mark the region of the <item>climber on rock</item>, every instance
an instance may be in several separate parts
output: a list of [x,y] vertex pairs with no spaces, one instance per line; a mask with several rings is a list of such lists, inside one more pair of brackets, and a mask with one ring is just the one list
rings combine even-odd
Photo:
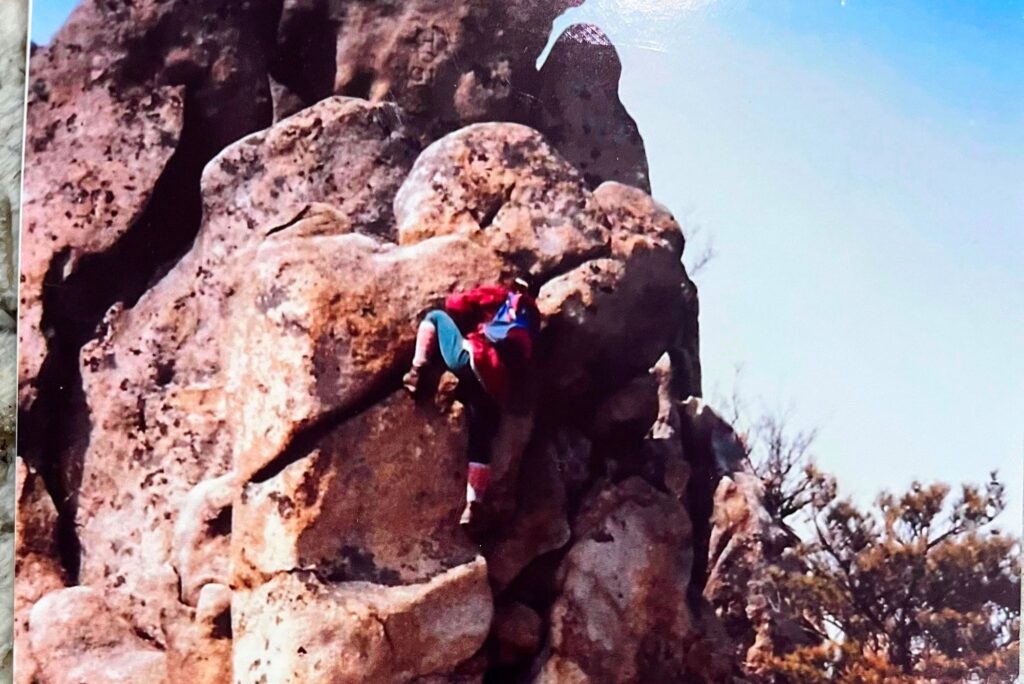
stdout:
[[502,413],[507,408],[516,388],[513,384],[522,379],[532,356],[534,343],[539,330],[540,318],[530,285],[524,278],[517,278],[508,286],[492,285],[450,295],[445,302],[444,310],[431,310],[419,324],[412,367],[402,380],[409,393],[416,394],[422,370],[437,356],[459,378],[459,399],[464,405],[468,421],[469,453],[466,505],[460,520],[463,525],[470,525],[489,485],[492,443],[498,430]]

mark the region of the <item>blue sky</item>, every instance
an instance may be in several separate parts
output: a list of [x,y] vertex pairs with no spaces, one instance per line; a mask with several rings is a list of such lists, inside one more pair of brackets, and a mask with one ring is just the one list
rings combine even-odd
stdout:
[[[844,491],[866,500],[883,487],[901,488],[912,480],[981,481],[996,467],[1008,482],[1012,506],[1002,525],[1020,530],[1024,451],[1024,194],[1024,1],[993,2],[825,0],[755,2],[747,0],[592,0],[561,17],[555,28],[590,20],[608,32],[624,61],[621,96],[640,126],[649,154],[654,192],[695,235],[694,248],[710,238],[718,255],[699,275],[705,390],[711,400],[730,394],[736,382],[752,408],[791,410],[795,425],[820,428],[816,451],[821,466],[837,475]],[[44,43],[74,2],[47,0],[34,8],[34,39]]]

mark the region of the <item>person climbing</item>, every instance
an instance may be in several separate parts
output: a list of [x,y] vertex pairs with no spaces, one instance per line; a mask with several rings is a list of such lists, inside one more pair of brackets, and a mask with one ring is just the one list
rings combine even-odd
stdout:
[[516,389],[514,383],[521,382],[533,354],[534,342],[539,331],[540,317],[529,282],[523,278],[516,278],[509,286],[489,285],[450,295],[443,308],[429,311],[418,326],[414,356],[410,370],[403,378],[403,384],[410,393],[417,394],[422,370],[439,354],[441,361],[459,380],[459,398],[467,414],[470,461],[468,468],[466,502],[460,521],[461,525],[470,525],[485,496],[489,484],[492,443],[498,430],[502,411],[507,409]]

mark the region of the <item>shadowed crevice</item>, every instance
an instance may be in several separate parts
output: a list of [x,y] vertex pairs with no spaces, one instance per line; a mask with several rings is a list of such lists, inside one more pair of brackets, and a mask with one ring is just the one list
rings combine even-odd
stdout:
[[208,123],[202,119],[193,100],[186,96],[182,133],[177,147],[154,186],[151,196],[136,222],[105,252],[83,256],[69,277],[61,277],[70,254],[65,251],[55,256],[43,282],[41,329],[48,339],[48,353],[37,378],[38,396],[31,409],[20,416],[19,449],[42,476],[58,510],[58,536],[63,564],[73,582],[77,581],[81,551],[75,528],[84,457],[89,444],[91,424],[79,363],[81,348],[95,337],[105,315],[116,302],[131,307],[170,270],[190,250],[202,222],[201,175],[204,167],[220,149],[207,135]]
[[287,445],[267,463],[254,472],[245,486],[267,482],[277,476],[289,466],[310,454],[326,436],[342,424],[364,413],[382,402],[401,388],[401,370],[403,366],[399,364],[392,370],[367,390],[343,404],[320,415],[297,427]]

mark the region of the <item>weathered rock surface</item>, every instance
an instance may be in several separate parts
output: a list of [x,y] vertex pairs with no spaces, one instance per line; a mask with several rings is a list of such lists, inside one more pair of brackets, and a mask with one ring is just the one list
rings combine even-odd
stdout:
[[[207,22],[213,1],[93,2],[78,10],[52,46],[36,52],[40,76],[30,104],[30,143],[38,170],[28,181],[31,275],[22,318],[27,331],[20,387],[27,406],[20,499],[18,642],[27,684],[33,681],[323,682],[638,681],[730,681],[732,650],[702,599],[712,509],[706,505],[719,478],[702,423],[681,401],[699,392],[695,291],[682,266],[683,237],[672,214],[649,198],[643,144],[616,95],[619,61],[600,35],[577,28],[560,38],[540,73],[533,64],[565,2],[462,3],[295,0],[239,3]],[[543,327],[536,374],[498,434],[491,522],[471,537],[459,527],[467,456],[462,412],[447,378],[433,401],[415,401],[400,390],[419,318],[452,292],[525,272],[542,284]],[[86,128],[75,111],[102,114],[104,123]]]
[[[334,582],[364,581],[390,586],[425,581],[449,568],[472,561],[477,552],[456,524],[460,513],[467,457],[459,417],[428,407],[417,407],[407,396],[395,394],[361,414],[343,422],[310,445],[308,454],[273,474],[259,475],[247,484],[235,506],[233,523],[234,585],[253,586],[277,574],[306,568]],[[351,496],[352,482],[359,482],[359,496]],[[408,426],[400,432],[394,430],[395,424]]]
[[579,0],[528,0],[512,3],[449,2],[432,0],[338,3],[327,0],[287,0],[278,32],[278,57],[273,73],[298,101],[309,104],[335,93],[378,100],[386,98],[396,102],[411,118],[418,120],[431,137],[482,120],[517,120],[528,110],[536,76],[534,62],[546,43],[554,19]]
[[568,519],[568,490],[559,467],[556,452],[560,447],[555,438],[533,441],[521,459],[514,497],[514,506],[489,543],[487,555],[490,560],[491,577],[497,588],[506,588],[530,562],[544,554],[564,547],[571,537]]
[[710,541],[709,572],[705,595],[718,612],[725,631],[736,648],[736,656],[750,676],[769,675],[767,667],[771,658],[780,657],[799,646],[809,646],[816,643],[813,630],[807,628],[797,610],[785,600],[785,593],[777,585],[784,573],[799,573],[802,569],[797,558],[786,551],[797,541],[794,533],[773,523],[762,505],[763,485],[758,477],[746,472],[737,472],[722,478],[715,493],[713,525]]
[[395,191],[403,164],[412,162],[408,142],[392,125],[388,106],[333,98],[269,130],[249,136],[221,153],[204,171],[204,223],[190,253],[131,309],[111,311],[102,337],[89,343],[82,352],[82,372],[93,429],[84,455],[78,505],[79,537],[86,548],[117,548],[115,556],[99,557],[83,554],[81,572],[83,582],[102,582],[128,602],[147,634],[159,639],[161,603],[148,599],[146,609],[137,604],[140,598],[162,594],[167,602],[177,596],[177,578],[169,562],[174,542],[172,530],[187,492],[202,481],[224,475],[231,469],[232,456],[225,418],[226,402],[222,355],[232,353],[218,342],[226,332],[228,303],[234,295],[239,275],[230,264],[238,253],[288,223],[314,203],[326,201],[348,221],[331,225],[332,231],[373,230],[390,223],[386,199]]
[[[33,408],[46,361],[55,366],[74,362],[75,346],[88,338],[103,309],[118,298],[136,299],[146,286],[146,270],[180,254],[194,233],[187,224],[197,217],[195,189],[204,162],[225,145],[269,123],[271,114],[266,68],[274,1],[256,0],[226,5],[216,0],[193,2],[107,2],[88,0],[80,5],[50,45],[33,54],[27,125],[25,216],[25,248],[22,263],[20,397],[26,411]],[[44,331],[69,338],[66,350],[44,340]],[[118,266],[117,258],[129,259],[113,280],[104,270]],[[44,294],[44,282],[57,294]]]
[[409,245],[429,236],[452,234],[463,235],[492,249],[518,271],[544,277],[607,251],[609,235],[597,205],[576,170],[555,153],[539,133],[522,125],[503,124],[501,135],[494,135],[494,124],[475,124],[431,144],[417,160],[395,201],[399,241]]
[[617,52],[600,28],[587,24],[577,24],[566,29],[555,42],[539,73],[538,111],[533,122],[582,174],[591,187],[596,187],[603,181],[617,181],[650,192],[650,184],[644,145],[635,122],[620,101],[618,94],[621,66]]
[[33,605],[42,597],[66,586],[66,574],[61,560],[56,537],[57,513],[40,475],[27,467],[19,457],[16,462],[16,489],[15,562],[16,579],[14,597],[15,668],[18,684],[29,684],[38,673],[38,664],[28,638],[28,619]]
[[168,682],[165,653],[139,637],[128,622],[114,614],[104,602],[101,592],[89,587],[79,586],[51,592],[34,604],[29,617],[30,646],[38,656],[39,669],[35,680],[48,684],[104,681],[119,684],[146,682],[160,684]]
[[723,681],[730,673],[731,663],[713,653],[700,622],[687,603],[692,531],[686,511],[678,500],[657,490],[641,479],[630,479],[617,486],[605,489],[582,510],[574,526],[575,542],[559,571],[563,591],[553,606],[551,616],[550,653],[541,671],[539,682],[574,682]]
[[543,620],[539,614],[528,606],[515,602],[510,604],[496,607],[495,611],[493,633],[497,645],[496,662],[500,665],[516,664],[530,657],[538,651],[542,643]]
[[492,607],[484,560],[478,559],[439,574],[426,583],[389,587],[367,582],[324,583],[308,572],[281,573],[254,591],[236,594],[234,677],[236,682],[314,683],[319,682],[405,682],[435,674],[446,675],[480,648],[490,627]]
[[521,0],[515,3],[443,2],[436,0],[336,3],[329,0],[287,0],[283,6],[272,70],[278,115],[286,115],[333,94],[396,102],[425,142],[467,125],[483,121],[511,121],[526,124],[542,132],[562,155],[580,170],[591,189],[606,180],[618,180],[650,191],[644,146],[634,122],[617,97],[621,66],[613,47],[596,26],[579,25],[568,28],[556,42],[540,71],[534,65],[549,37],[554,19],[581,0]]

